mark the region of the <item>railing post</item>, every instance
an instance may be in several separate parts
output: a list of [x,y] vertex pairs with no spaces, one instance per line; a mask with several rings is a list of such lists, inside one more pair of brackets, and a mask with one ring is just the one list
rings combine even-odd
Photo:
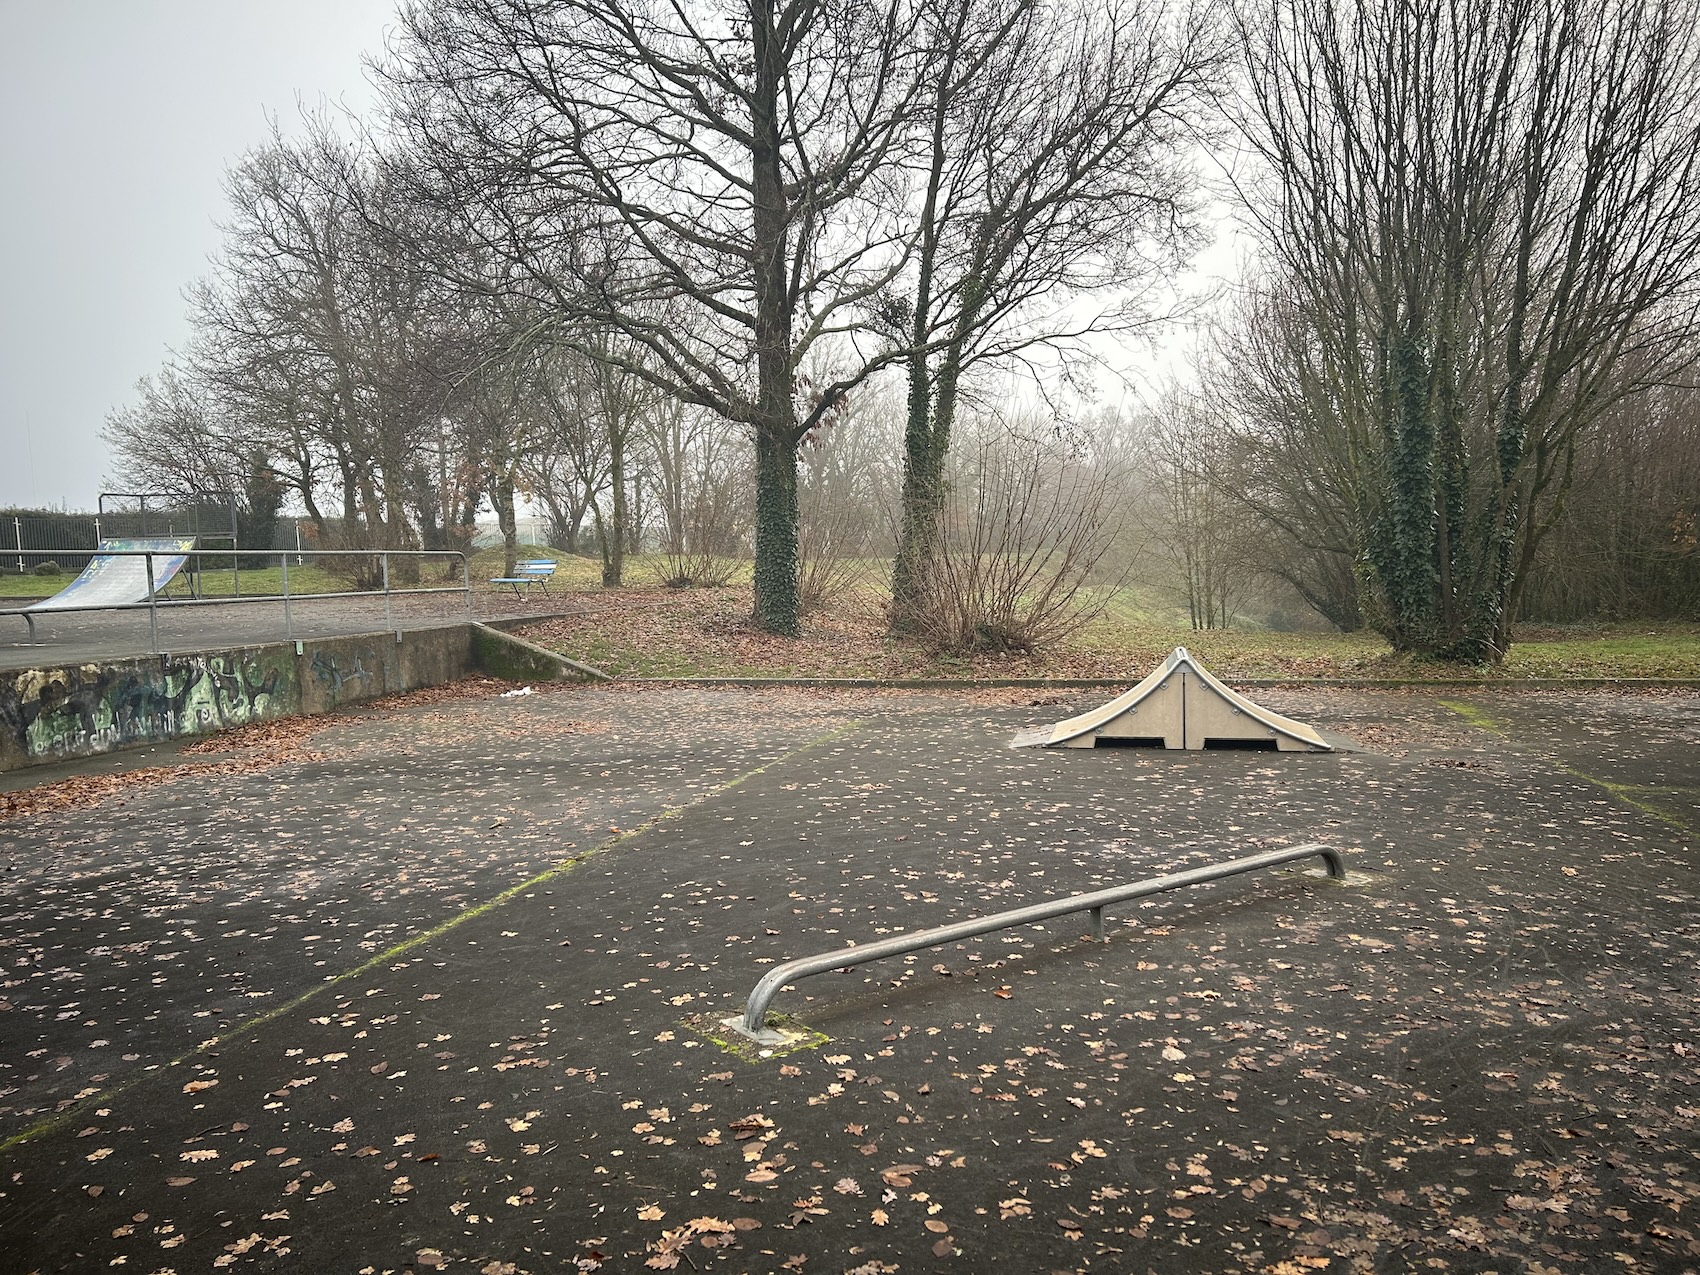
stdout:
[[1090,918],[1093,938],[1100,942],[1107,942],[1103,906],[1090,908]]
[[382,551],[380,557],[382,587],[384,598],[385,622],[386,631],[393,628],[390,593],[390,584],[388,566],[388,551]]
[[472,593],[470,582],[470,561],[467,554],[461,553],[463,572],[463,587],[467,613],[470,617],[473,613]]
[[281,556],[282,579],[281,583],[286,631],[286,640],[293,641],[293,635],[289,588],[289,571],[288,554],[284,552]]
[[157,606],[157,594],[155,582],[153,553],[149,552],[144,555],[148,587],[149,616],[150,626],[150,651],[157,654],[159,650]]

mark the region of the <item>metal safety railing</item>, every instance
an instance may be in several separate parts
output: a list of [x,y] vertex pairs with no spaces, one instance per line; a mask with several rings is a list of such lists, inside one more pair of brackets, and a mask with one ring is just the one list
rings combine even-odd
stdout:
[[[148,611],[151,650],[158,651],[158,612],[187,607],[282,602],[286,640],[294,640],[292,604],[317,600],[383,597],[386,628],[393,627],[391,600],[395,596],[452,593],[463,594],[469,616],[473,612],[469,557],[456,550],[389,550],[367,549],[264,551],[228,548],[183,550],[30,550],[39,554],[79,554],[91,558],[144,558],[146,599],[137,602],[0,608],[0,614],[24,618],[32,645],[36,641],[35,624],[37,616],[99,612]],[[291,592],[289,571],[292,558],[298,568],[308,559],[377,559],[380,588],[306,593]],[[391,586],[391,559],[425,559],[459,560],[459,584]],[[181,598],[161,597],[161,592],[177,574],[169,563],[184,559],[193,560],[195,575],[231,573],[232,594]],[[239,559],[276,560],[280,568],[280,591],[242,594]],[[220,564],[207,569],[201,565],[205,558]]]
[[1104,908],[1118,903],[1316,857],[1323,859],[1330,877],[1342,880],[1346,874],[1342,858],[1334,848],[1319,844],[1305,844],[1083,894],[1068,896],[935,928],[904,933],[870,943],[788,961],[767,970],[749,994],[743,1018],[727,1021],[744,1035],[765,1043],[778,1037],[764,1027],[769,1004],[783,987],[801,978],[929,949],[1005,929],[1039,922],[1079,912],[1090,912],[1094,939],[1105,941]]

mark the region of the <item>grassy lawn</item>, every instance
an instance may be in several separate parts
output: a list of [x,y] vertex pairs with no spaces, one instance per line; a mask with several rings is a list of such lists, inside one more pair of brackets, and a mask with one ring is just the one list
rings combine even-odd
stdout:
[[563,590],[562,603],[583,613],[527,626],[526,636],[610,673],[625,676],[756,676],[926,678],[1088,677],[1138,680],[1176,645],[1183,645],[1225,678],[1347,678],[1431,680],[1478,676],[1484,683],[1555,677],[1700,677],[1700,624],[1627,624],[1566,629],[1529,629],[1500,669],[1478,670],[1397,656],[1377,634],[1230,630],[1196,632],[1159,599],[1127,589],[1100,618],[1057,648],[1032,655],[940,656],[919,643],[895,641],[884,634],[883,596],[869,588],[836,598],[830,612],[806,616],[801,639],[778,638],[758,632],[747,622],[752,603],[748,586],[676,590],[649,583],[602,591],[593,567],[588,587],[576,582]]

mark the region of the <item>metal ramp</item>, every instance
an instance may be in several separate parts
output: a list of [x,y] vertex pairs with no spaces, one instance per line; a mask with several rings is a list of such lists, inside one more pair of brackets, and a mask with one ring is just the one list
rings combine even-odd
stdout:
[[1013,739],[1011,747],[1142,747],[1201,750],[1218,748],[1278,751],[1334,751],[1312,727],[1263,708],[1228,688],[1199,664],[1184,647],[1177,647],[1153,672],[1133,688],[1100,707],[1039,730],[1025,732]]
[[179,574],[196,542],[193,536],[137,538],[108,538],[101,540],[98,552],[79,576],[55,595],[28,607],[27,611],[80,610],[129,605],[145,602]]

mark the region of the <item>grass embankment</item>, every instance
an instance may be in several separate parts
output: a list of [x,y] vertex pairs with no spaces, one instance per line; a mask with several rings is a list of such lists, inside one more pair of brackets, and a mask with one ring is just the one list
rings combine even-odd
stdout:
[[[1631,624],[1528,630],[1499,669],[1475,669],[1397,656],[1378,635],[1244,630],[1193,631],[1152,593],[1123,590],[1106,613],[1059,647],[1032,655],[942,656],[915,642],[897,642],[884,633],[883,596],[871,588],[845,594],[827,611],[805,617],[803,637],[793,640],[760,633],[750,625],[750,587],[674,590],[650,582],[602,591],[594,562],[588,584],[567,573],[563,559],[563,588],[555,590],[562,609],[579,608],[583,613],[527,626],[526,637],[618,676],[839,677],[956,679],[1005,678],[1100,678],[1131,680],[1141,677],[1177,645],[1184,645],[1214,671],[1229,679],[1479,680],[1486,684],[1569,677],[1700,678],[1700,624]],[[644,579],[641,567],[627,578]]]

